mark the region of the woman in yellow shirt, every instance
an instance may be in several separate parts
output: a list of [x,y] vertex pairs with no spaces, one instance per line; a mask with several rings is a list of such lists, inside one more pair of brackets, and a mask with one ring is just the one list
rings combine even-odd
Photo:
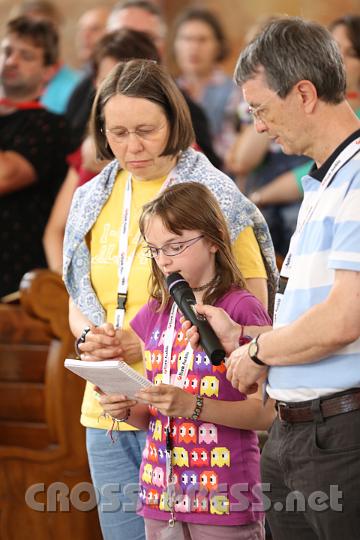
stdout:
[[[216,197],[227,221],[237,260],[248,287],[265,304],[271,305],[277,277],[273,248],[266,223],[257,208],[241,194],[231,179],[213,167],[205,156],[191,148],[194,136],[187,105],[172,79],[160,65],[148,60],[131,60],[116,67],[102,84],[96,96],[92,114],[92,129],[99,158],[114,159],[99,175],[76,191],[70,212],[64,240],[64,280],[70,295],[70,324],[78,343],[79,352],[83,360],[100,360],[120,356],[140,372],[142,368],[140,345],[127,324],[148,298],[147,284],[150,273],[149,261],[143,254],[138,225],[142,205],[152,199],[167,185],[187,181],[204,183]],[[92,385],[87,385],[82,410],[81,423],[87,427],[87,445],[92,478],[100,498],[98,507],[103,535],[106,540],[121,537],[144,538],[143,524],[135,512],[134,495],[145,437],[145,433],[135,430],[124,422],[117,424],[119,431],[116,444],[111,444],[104,434],[112,425],[112,420],[101,418],[101,408],[94,395]]]

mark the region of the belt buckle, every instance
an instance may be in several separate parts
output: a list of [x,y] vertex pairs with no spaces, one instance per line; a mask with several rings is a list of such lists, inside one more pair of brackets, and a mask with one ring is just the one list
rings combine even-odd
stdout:
[[282,416],[282,410],[286,410],[288,407],[288,405],[284,402],[278,402],[277,405],[278,416],[280,421],[282,422],[286,422],[286,421]]

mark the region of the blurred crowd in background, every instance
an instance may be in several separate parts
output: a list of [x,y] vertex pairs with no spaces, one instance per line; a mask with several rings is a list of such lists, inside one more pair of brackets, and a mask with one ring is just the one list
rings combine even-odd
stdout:
[[[285,155],[278,144],[253,126],[253,118],[239,88],[221,67],[230,50],[226,32],[218,16],[205,8],[191,7],[179,13],[169,29],[158,7],[144,0],[131,0],[115,4],[110,10],[102,5],[84,11],[78,21],[73,43],[79,69],[68,66],[60,57],[61,24],[64,18],[57,5],[45,0],[26,0],[11,11],[1,43],[0,66],[0,298],[16,291],[24,273],[34,268],[47,266],[58,273],[62,272],[62,247],[65,225],[74,191],[101,171],[107,162],[97,159],[88,123],[96,90],[117,62],[135,58],[147,58],[159,63],[165,62],[165,37],[171,44],[166,56],[176,68],[175,79],[188,104],[196,137],[196,149],[204,153],[215,166],[228,174],[240,189],[261,209],[268,223],[276,252],[280,259],[286,254],[291,236],[294,230],[302,194],[301,177],[310,170],[311,164],[306,157]],[[347,98],[356,113],[360,108],[360,16],[348,15],[331,23],[330,29],[339,45],[347,71]],[[248,42],[263,28],[267,18],[249,29],[243,41]]]

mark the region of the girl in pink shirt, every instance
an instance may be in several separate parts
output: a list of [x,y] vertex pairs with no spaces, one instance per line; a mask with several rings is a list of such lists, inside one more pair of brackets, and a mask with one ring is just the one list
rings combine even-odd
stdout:
[[274,417],[273,403],[269,402],[263,407],[261,392],[248,397],[234,389],[226,377],[226,365],[213,366],[203,350],[191,350],[182,331],[179,311],[169,295],[166,285],[166,276],[178,271],[192,288],[198,303],[212,304],[223,308],[233,320],[245,326],[262,326],[271,324],[269,317],[259,301],[244,288],[244,282],[233,257],[228,229],[218,204],[208,189],[199,183],[183,183],[168,188],[144,207],[140,222],[140,229],[146,243],[146,255],[151,258],[152,270],[150,300],[133,319],[131,326],[143,343],[145,365],[147,376],[155,385],[138,395],[145,404],[119,396],[102,396],[101,402],[106,413],[142,429],[149,429],[140,472],[140,487],[141,513],[145,520],[147,540],[178,538],[198,540],[208,538],[263,540],[264,536],[261,497],[258,442],[255,430],[267,430]]

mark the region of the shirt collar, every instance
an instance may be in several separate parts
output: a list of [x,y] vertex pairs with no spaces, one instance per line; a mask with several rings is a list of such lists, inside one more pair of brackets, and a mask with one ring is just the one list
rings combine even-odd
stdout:
[[360,129],[358,129],[344,140],[333,152],[319,168],[316,165],[316,163],[314,163],[309,173],[311,177],[321,182],[334,161],[336,160],[338,156],[344,149],[347,146],[354,140],[360,136]]

